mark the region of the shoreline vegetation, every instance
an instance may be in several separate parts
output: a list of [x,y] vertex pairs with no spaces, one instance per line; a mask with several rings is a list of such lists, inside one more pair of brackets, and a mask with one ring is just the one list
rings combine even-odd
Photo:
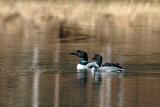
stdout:
[[4,2],[0,1],[0,8],[1,6],[0,15],[0,31],[2,34],[2,31],[8,33],[8,32],[17,33],[22,33],[27,26],[33,26],[44,31],[51,32],[54,30],[59,30],[60,26],[64,26],[64,29],[71,28],[78,32],[80,32],[89,35],[98,35],[103,36],[110,35],[118,30],[119,34],[130,31],[129,29],[136,27],[144,27],[142,26],[148,27],[154,32],[160,32],[160,27],[158,23],[160,23],[160,13],[159,9],[160,9],[158,0],[154,0],[146,2],[146,0],[141,0],[141,2],[137,2],[132,0],[113,0],[112,2],[109,0],[92,0],[94,1],[86,0],[88,1],[82,0],[77,1],[75,0],[66,0],[59,2],[58,0],[52,1],[51,0],[45,1],[41,0],[37,1],[23,1],[13,0],[11,1],[9,0]]

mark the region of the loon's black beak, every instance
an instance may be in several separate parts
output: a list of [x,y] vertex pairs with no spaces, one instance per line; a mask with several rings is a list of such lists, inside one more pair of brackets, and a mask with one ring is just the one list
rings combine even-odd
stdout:
[[68,54],[73,55],[79,56],[78,55],[78,53],[76,52],[71,52]]

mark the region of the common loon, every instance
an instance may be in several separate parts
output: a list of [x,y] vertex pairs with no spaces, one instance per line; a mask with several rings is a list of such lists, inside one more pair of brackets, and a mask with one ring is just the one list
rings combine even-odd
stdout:
[[101,55],[97,54],[95,54],[95,55],[92,59],[96,61],[91,63],[90,63],[86,66],[91,67],[92,67],[92,71],[109,72],[124,72],[125,71],[122,66],[121,66],[117,63],[108,63],[102,64],[103,57]]
[[79,64],[77,66],[77,70],[86,70],[89,68],[87,67],[88,61],[88,56],[87,52],[86,52],[82,50],[77,50],[76,52],[72,52],[69,54],[77,56],[79,59],[80,57]]

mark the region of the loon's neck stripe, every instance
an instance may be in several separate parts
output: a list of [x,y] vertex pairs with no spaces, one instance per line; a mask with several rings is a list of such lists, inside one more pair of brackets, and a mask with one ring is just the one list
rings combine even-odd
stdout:
[[89,64],[88,63],[88,61],[82,60],[80,60],[80,64],[83,65]]
[[83,60],[80,62],[88,62],[84,60]]

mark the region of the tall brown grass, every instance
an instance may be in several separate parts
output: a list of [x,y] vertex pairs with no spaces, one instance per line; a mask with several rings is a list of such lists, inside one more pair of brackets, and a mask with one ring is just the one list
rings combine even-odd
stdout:
[[80,28],[81,31],[87,33],[92,33],[91,35],[96,33],[96,35],[109,35],[114,32],[114,29],[119,29],[119,31],[122,31],[127,29],[131,26],[149,26],[156,30],[159,30],[160,26],[157,24],[160,23],[160,14],[158,0],[154,0],[150,2],[144,1],[146,0],[141,0],[141,2],[136,2],[132,0],[125,0],[122,2],[118,2],[121,0],[114,0],[113,2],[105,0],[98,1],[96,0],[94,2],[81,0],[78,1],[74,0],[64,0],[63,2],[59,2],[55,0],[54,2],[50,0],[46,1],[22,1],[14,0],[16,1],[8,2],[0,2],[0,30],[14,31],[18,32],[22,30],[25,25],[26,24],[30,23],[37,27],[42,29],[47,30],[57,29],[61,23],[68,27],[75,27]]

